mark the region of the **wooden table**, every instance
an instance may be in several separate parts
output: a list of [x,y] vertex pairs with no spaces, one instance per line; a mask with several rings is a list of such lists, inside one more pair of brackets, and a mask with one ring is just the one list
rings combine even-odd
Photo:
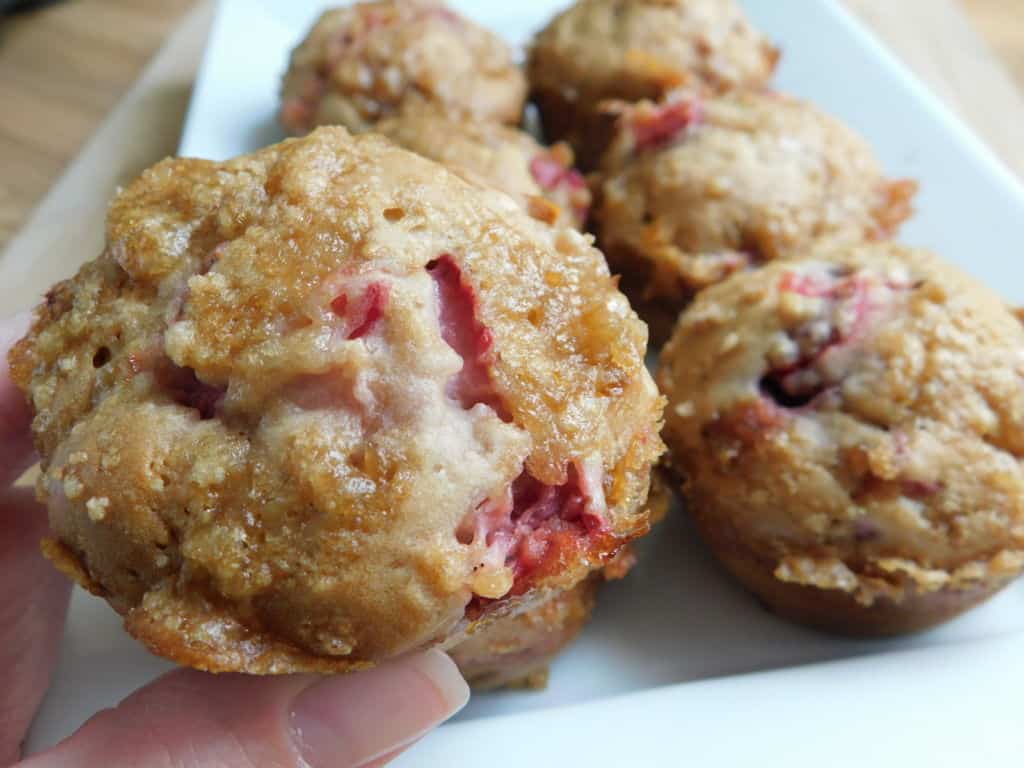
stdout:
[[[175,24],[197,0],[75,0],[0,22],[0,187],[0,250],[37,202],[135,78]],[[1024,109],[1024,0],[846,0],[908,63],[990,143],[1009,165],[1024,176],[1024,148],[1021,141]],[[972,29],[963,11],[983,34],[985,43]]]

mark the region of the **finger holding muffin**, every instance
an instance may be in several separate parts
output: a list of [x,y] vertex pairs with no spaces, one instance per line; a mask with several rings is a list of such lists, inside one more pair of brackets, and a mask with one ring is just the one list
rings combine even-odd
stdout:
[[[28,336],[11,352],[12,373],[31,404],[52,533],[43,548],[55,565],[123,614],[128,630],[158,654],[198,669],[266,674],[357,671],[417,649],[445,648],[476,687],[542,686],[548,664],[585,627],[603,579],[624,577],[635,560],[630,543],[652,530],[665,504],[657,467],[666,443],[687,513],[724,567],[777,614],[822,630],[885,636],[933,627],[995,594],[1024,571],[1024,327],[995,294],[931,254],[893,242],[912,213],[916,182],[891,177],[866,141],[837,119],[769,87],[781,54],[731,0],[578,0],[535,35],[522,68],[501,38],[434,0],[374,0],[327,11],[294,51],[282,84],[280,123],[295,138],[225,162],[167,159],[121,190],[110,207],[103,253],[48,293]],[[541,116],[543,140],[523,128],[527,97]],[[655,379],[643,365],[649,342],[660,355]]]

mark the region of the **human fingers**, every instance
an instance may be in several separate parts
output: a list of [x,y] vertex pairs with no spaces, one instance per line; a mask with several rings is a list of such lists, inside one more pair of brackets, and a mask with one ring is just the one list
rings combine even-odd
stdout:
[[31,314],[26,312],[0,322],[0,489],[15,481],[32,463],[34,455],[30,432],[31,414],[24,394],[16,387],[11,379],[7,356],[10,349],[28,330],[31,320]]
[[48,563],[40,552],[39,542],[47,528],[45,511],[37,504],[31,489],[15,488],[0,494],[0,610],[0,713],[0,765],[8,765],[18,758],[21,743],[49,684],[51,669],[57,652],[70,589],[69,581]]
[[83,768],[101,765],[145,765],[154,768],[301,768],[350,768],[378,765],[455,713],[468,700],[469,690],[451,659],[438,650],[404,657],[366,672],[323,678],[311,676],[258,677],[241,675],[210,675],[190,670],[173,671],[124,700],[115,708],[101,712],[56,748],[23,763],[21,768]]

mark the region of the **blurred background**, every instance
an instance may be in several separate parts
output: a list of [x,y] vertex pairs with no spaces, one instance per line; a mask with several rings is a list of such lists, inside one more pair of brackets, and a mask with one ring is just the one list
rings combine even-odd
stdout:
[[[0,0],[0,191],[0,251],[31,210],[184,17],[211,0],[68,0],[62,1]],[[1024,174],[1021,120],[1006,116],[1024,115],[1024,0],[843,0],[999,153],[1005,162],[1020,174]],[[778,0],[782,2],[814,2],[820,0]]]

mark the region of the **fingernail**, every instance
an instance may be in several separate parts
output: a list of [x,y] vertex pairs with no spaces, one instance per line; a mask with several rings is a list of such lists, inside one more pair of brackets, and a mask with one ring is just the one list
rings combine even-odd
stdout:
[[305,689],[296,697],[291,710],[291,735],[297,749],[310,768],[326,768],[363,766],[414,741],[461,709],[469,699],[469,689],[455,665],[446,654],[434,650],[396,660],[366,672],[326,678]]

